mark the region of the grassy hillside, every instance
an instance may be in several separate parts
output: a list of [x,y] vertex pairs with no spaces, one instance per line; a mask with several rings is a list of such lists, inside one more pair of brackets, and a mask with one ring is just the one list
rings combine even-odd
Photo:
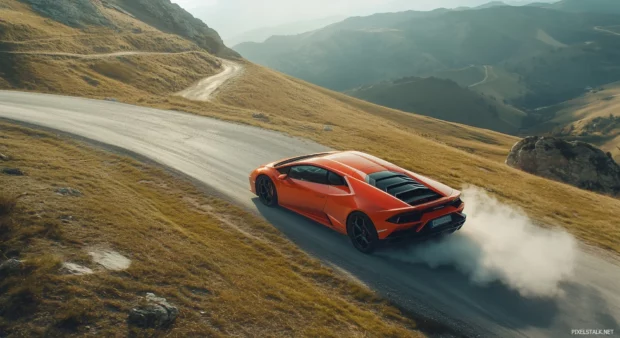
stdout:
[[[21,0],[25,3],[31,5],[32,10],[43,16],[71,27],[84,28],[88,27],[125,28],[119,26],[117,21],[112,12],[117,12],[123,16],[138,19],[140,23],[145,23],[154,27],[163,32],[175,34],[192,41],[210,53],[215,55],[227,57],[237,57],[236,53],[226,47],[216,31],[210,28],[177,5],[172,3],[168,0],[102,0],[98,1],[84,0]],[[136,32],[141,28],[136,28]]]
[[[113,9],[101,7],[100,11],[108,21],[114,24],[120,32],[107,27],[92,26],[85,29],[70,27],[38,15],[26,5],[13,1],[6,1],[4,8],[0,8],[0,61],[0,87],[28,89],[56,93],[74,93],[99,98],[129,95],[137,99],[147,98],[152,95],[162,95],[181,90],[200,78],[219,72],[221,61],[192,42],[175,35],[162,32]],[[164,53],[169,52],[174,54],[135,55],[97,58],[82,58],[81,54],[109,53],[134,51]],[[59,52],[80,54],[75,56],[60,56],[35,54],[41,52]]]
[[[620,211],[620,200],[603,196],[530,175],[507,167],[504,162],[509,150],[519,139],[504,134],[448,122],[383,107],[326,89],[244,61],[245,72],[219,93],[214,102],[194,102],[170,95],[175,92],[170,88],[151,94],[147,80],[131,85],[119,80],[113,83],[126,89],[114,91],[114,96],[123,102],[184,111],[262,127],[308,138],[338,149],[356,149],[376,155],[456,187],[472,184],[482,187],[501,200],[522,208],[543,226],[562,226],[583,241],[620,253],[620,229],[614,226]],[[45,85],[56,75],[41,71],[26,89],[83,96],[94,96],[78,87],[54,87]],[[58,63],[59,59],[31,54],[22,67],[44,63],[49,67]],[[260,111],[268,118],[255,120],[252,115]],[[68,71],[66,77],[76,82],[79,76]],[[131,66],[140,74],[141,64],[135,63]],[[326,124],[333,126],[332,132],[323,131]],[[7,88],[25,89],[18,83]],[[18,78],[29,75],[25,70]],[[141,75],[150,76],[145,70]]]
[[[267,223],[219,200],[206,196],[189,183],[155,168],[124,157],[113,155],[52,134],[0,123],[0,151],[11,158],[7,161],[0,160],[0,165],[20,168],[26,176],[0,176],[0,263],[12,257],[24,262],[16,270],[0,272],[0,336],[44,336],[209,336],[340,337],[371,336],[414,337],[422,335],[414,329],[414,324],[362,286],[341,278],[296,248]],[[164,298],[179,308],[180,314],[174,326],[166,331],[140,330],[127,324],[127,314],[148,291]],[[88,252],[104,249],[115,252],[131,260],[129,267],[121,271],[107,270],[93,261]],[[66,262],[92,269],[93,274],[72,275],[63,267]],[[77,196],[63,196],[56,192],[65,187],[79,190]]]
[[548,134],[564,137],[568,139],[579,140],[595,144],[605,151],[611,153],[618,162],[620,162],[620,84],[616,83],[592,91],[581,97],[544,109],[541,113],[545,121],[530,130],[531,133]]
[[498,131],[514,135],[519,129],[525,114],[505,105],[501,101],[485,97],[471,90],[461,87],[453,81],[434,78],[418,78],[412,77],[391,81],[387,81],[372,85],[364,86],[345,93],[349,95],[384,106],[445,120]]

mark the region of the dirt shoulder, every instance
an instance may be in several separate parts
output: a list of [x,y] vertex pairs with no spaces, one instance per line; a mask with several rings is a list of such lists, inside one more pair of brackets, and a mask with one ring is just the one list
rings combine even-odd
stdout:
[[[206,196],[190,184],[163,171],[121,156],[109,154],[78,142],[47,133],[0,122],[0,169],[10,168],[22,170],[23,176],[0,174],[0,263],[12,258],[22,261],[18,268],[0,271],[0,335],[32,336],[43,335],[91,335],[164,334],[178,336],[420,336],[413,323],[365,288],[342,278],[296,248],[267,223],[220,200]],[[180,313],[174,325],[163,331],[141,330],[127,324],[128,313],[148,291],[162,297],[179,308]],[[69,273],[76,265],[90,270],[81,275]]]

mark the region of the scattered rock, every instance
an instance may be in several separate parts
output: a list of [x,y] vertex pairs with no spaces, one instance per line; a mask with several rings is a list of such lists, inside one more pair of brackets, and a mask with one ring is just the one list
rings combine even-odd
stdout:
[[73,263],[68,262],[64,262],[62,266],[62,270],[63,270],[70,274],[75,275],[85,275],[92,274],[94,273],[92,269]]
[[126,270],[131,265],[131,260],[130,260],[117,252],[109,250],[96,250],[88,253],[92,258],[94,262],[102,266],[107,270],[118,271]]
[[145,303],[132,309],[129,314],[128,319],[129,324],[145,328],[162,328],[167,327],[174,323],[179,314],[178,308],[172,305],[164,298],[158,297],[152,293],[147,293]]
[[329,132],[333,131],[333,127],[329,125],[325,125],[323,129],[324,131]]
[[3,155],[5,154],[0,153],[0,160],[5,161],[9,161],[10,159],[11,158],[7,155]]
[[25,174],[23,171],[17,168],[4,168],[3,170],[2,168],[2,173],[7,175],[16,176],[24,176]]
[[62,215],[64,216],[60,216],[62,217],[60,218],[63,223],[69,223],[74,220],[73,216],[69,215]]
[[554,137],[528,137],[517,143],[511,150],[506,163],[511,166],[533,174],[567,183],[580,188],[602,193],[614,195],[620,195],[620,167],[613,159],[609,157],[601,150],[589,144],[577,141],[569,142]]
[[12,258],[0,264],[0,275],[5,274],[16,271],[20,269],[22,265],[22,261]]
[[59,188],[55,190],[56,193],[60,195],[67,196],[79,197],[83,195],[82,194],[79,190],[71,188]]
[[268,121],[269,119],[270,118],[266,115],[262,113],[253,113],[252,116],[255,119],[264,120]]

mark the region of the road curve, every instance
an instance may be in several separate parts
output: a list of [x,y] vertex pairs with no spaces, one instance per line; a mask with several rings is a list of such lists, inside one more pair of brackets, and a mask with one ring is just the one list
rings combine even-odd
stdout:
[[571,335],[571,329],[615,329],[619,334],[620,308],[620,268],[609,261],[585,253],[580,255],[577,263],[575,280],[561,285],[564,296],[553,299],[527,299],[498,283],[485,287],[473,286],[467,277],[452,268],[431,269],[426,266],[401,262],[379,255],[363,255],[352,248],[347,238],[285,210],[264,208],[248,190],[248,174],[256,166],[277,159],[298,154],[327,150],[321,145],[260,129],[182,113],[158,110],[112,102],[40,94],[0,91],[0,117],[55,129],[128,150],[181,172],[215,189],[228,199],[264,217],[301,248],[324,262],[347,272],[406,310],[444,324],[467,336],[494,337],[563,337]]
[[620,36],[620,33],[605,29],[599,26],[595,27],[594,26],[594,30],[601,32],[602,32],[618,36]]
[[213,97],[215,92],[223,85],[230,80],[239,75],[240,75],[243,70],[243,66],[238,63],[224,59],[220,59],[222,66],[222,71],[216,75],[202,79],[183,91],[174,94],[195,101],[208,101]]
[[478,86],[484,84],[488,81],[489,75],[489,67],[490,66],[484,65],[485,71],[485,76],[483,80],[479,82],[469,85],[469,88],[474,88],[472,87]]

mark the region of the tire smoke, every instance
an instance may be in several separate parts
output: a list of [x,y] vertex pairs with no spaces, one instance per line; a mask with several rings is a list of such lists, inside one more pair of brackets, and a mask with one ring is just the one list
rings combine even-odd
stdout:
[[502,203],[489,195],[483,189],[476,187],[468,187],[464,189],[462,198],[467,203],[465,212],[469,219],[461,230],[438,241],[433,241],[416,244],[404,250],[393,250],[383,253],[390,258],[413,263],[424,263],[433,268],[441,266],[452,266],[470,277],[471,282],[482,285],[498,281],[515,290],[525,297],[553,297],[560,294],[559,284],[563,281],[570,279],[573,274],[578,249],[576,240],[564,230],[542,228],[535,225],[522,210]]

